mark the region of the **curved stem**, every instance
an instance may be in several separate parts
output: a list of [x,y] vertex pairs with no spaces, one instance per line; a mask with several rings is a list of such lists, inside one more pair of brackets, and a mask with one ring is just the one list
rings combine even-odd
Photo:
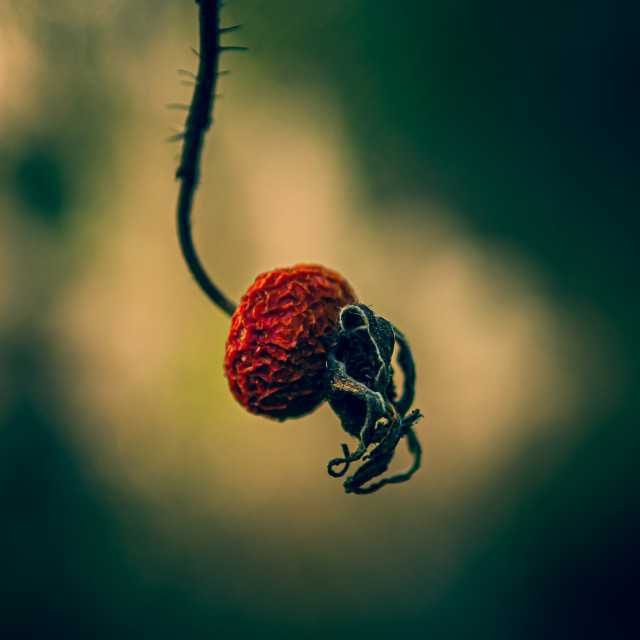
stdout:
[[177,228],[180,245],[184,258],[190,271],[203,292],[222,310],[231,317],[237,306],[222,293],[218,287],[212,282],[201,263],[193,242],[191,226],[191,210],[194,193],[197,186],[201,153],[204,136],[212,121],[213,99],[217,76],[218,60],[221,49],[219,41],[219,10],[221,4],[219,0],[195,0],[199,7],[200,50],[197,77],[186,123],[181,161],[176,173],[176,178],[181,181],[177,209]]

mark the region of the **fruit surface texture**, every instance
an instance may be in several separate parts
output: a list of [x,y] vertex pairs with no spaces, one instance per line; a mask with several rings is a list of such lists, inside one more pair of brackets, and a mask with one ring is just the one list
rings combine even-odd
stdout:
[[248,411],[280,420],[301,416],[315,409],[323,401],[323,383],[328,349],[334,333],[340,308],[356,301],[356,296],[347,281],[336,272],[319,265],[301,264],[288,268],[277,269],[259,275],[243,297],[231,320],[231,327],[225,350],[224,369],[232,394]]

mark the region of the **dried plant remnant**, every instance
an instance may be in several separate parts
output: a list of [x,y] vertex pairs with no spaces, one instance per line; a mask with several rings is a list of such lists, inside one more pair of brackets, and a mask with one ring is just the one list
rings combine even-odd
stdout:
[[[417,409],[408,413],[414,397],[415,370],[410,350],[404,336],[385,319],[376,315],[363,304],[350,304],[341,310],[333,348],[329,352],[327,361],[326,392],[329,403],[340,419],[344,430],[360,441],[354,452],[350,453],[347,445],[343,445],[344,457],[331,460],[328,466],[328,473],[335,477],[344,476],[352,463],[360,460],[364,461],[354,475],[347,478],[344,484],[347,493],[370,493],[389,483],[396,483],[408,480],[420,465],[421,449],[412,427],[422,415]],[[406,436],[414,464],[407,472],[382,479],[367,486],[365,484],[386,472],[400,440]],[[398,362],[404,375],[402,395],[398,398],[395,390],[392,357],[396,342],[399,346]],[[340,471],[334,471],[338,465],[344,466]]]
[[[195,0],[199,7],[200,43],[197,74],[182,70],[194,87],[190,105],[172,104],[168,106],[188,110],[184,131],[174,138],[183,141],[182,155],[176,176],[180,183],[177,211],[177,227],[180,246],[188,268],[198,285],[214,304],[231,317],[231,326],[225,350],[224,370],[232,394],[247,411],[281,421],[310,413],[326,398],[338,416],[346,432],[360,441],[353,453],[343,444],[344,457],[332,460],[328,467],[329,475],[343,477],[352,462],[363,461],[357,471],[344,482],[345,492],[359,494],[372,493],[386,484],[402,482],[410,478],[420,465],[421,449],[412,427],[421,416],[419,410],[409,411],[414,395],[415,371],[410,349],[403,335],[388,322],[357,301],[351,286],[338,273],[320,265],[300,264],[293,267],[277,269],[261,274],[245,294],[237,307],[214,283],[204,269],[192,238],[191,213],[193,200],[198,181],[204,136],[212,121],[219,57],[223,51],[245,49],[237,46],[220,46],[220,34],[235,31],[237,27],[220,28],[219,14],[222,3],[218,0]],[[407,472],[377,480],[388,468],[400,440],[405,437],[415,460]],[[399,350],[397,359],[404,376],[402,395],[397,398],[393,377],[392,357],[396,344]]]

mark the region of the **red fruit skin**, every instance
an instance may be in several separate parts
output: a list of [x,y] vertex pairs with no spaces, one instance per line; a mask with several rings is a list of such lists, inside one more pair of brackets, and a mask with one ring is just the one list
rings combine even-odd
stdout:
[[347,304],[355,302],[356,296],[348,283],[336,272],[318,265],[301,264],[288,268],[277,269],[260,275],[242,298],[231,320],[231,327],[225,350],[224,371],[232,394],[248,411],[279,420],[301,416],[315,409],[323,401],[323,383],[328,345],[335,330],[339,309]]

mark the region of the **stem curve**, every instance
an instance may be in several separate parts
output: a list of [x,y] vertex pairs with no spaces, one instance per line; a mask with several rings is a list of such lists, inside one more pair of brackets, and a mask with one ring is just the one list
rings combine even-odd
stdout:
[[191,213],[193,200],[198,181],[200,161],[204,135],[211,125],[219,55],[222,49],[220,42],[219,12],[221,4],[220,0],[195,0],[199,7],[199,31],[200,45],[199,62],[195,85],[183,136],[184,140],[180,164],[176,172],[176,177],[180,182],[180,188],[177,207],[177,228],[180,247],[188,268],[199,286],[215,305],[230,316],[235,312],[236,304],[226,297],[210,278],[204,268],[196,251],[192,235],[191,222]]

